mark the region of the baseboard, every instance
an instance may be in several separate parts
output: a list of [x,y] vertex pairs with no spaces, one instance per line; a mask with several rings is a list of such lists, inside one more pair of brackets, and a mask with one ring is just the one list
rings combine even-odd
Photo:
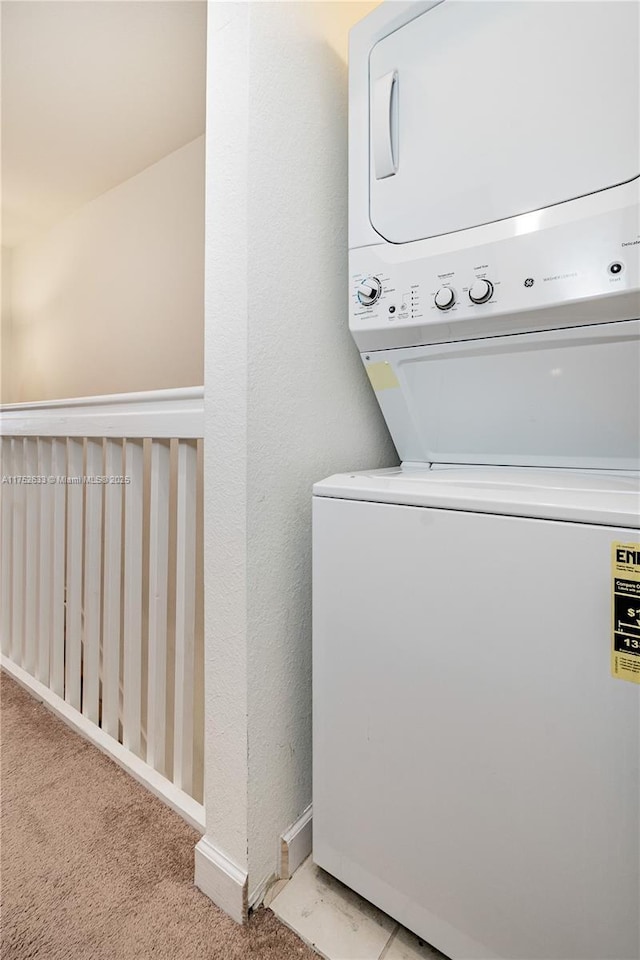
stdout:
[[255,907],[259,906],[263,901],[267,892],[274,884],[278,882],[278,878],[275,873],[273,873],[259,883],[255,889],[249,893],[248,900],[248,907],[250,911]]
[[311,804],[287,831],[280,838],[280,855],[279,874],[281,879],[289,879],[298,868],[311,853],[312,849],[312,807]]
[[204,836],[195,847],[195,884],[204,894],[238,923],[245,923],[248,918],[248,875],[238,867],[207,840]]
[[28,692],[77,733],[92,743],[140,783],[182,817],[202,835],[205,828],[205,816],[204,807],[113,738],[60,697],[26,671],[12,662],[7,656],[1,655],[0,662],[2,669]]

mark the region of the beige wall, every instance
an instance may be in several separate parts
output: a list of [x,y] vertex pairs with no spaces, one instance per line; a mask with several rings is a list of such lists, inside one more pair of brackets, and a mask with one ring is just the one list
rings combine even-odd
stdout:
[[1,296],[0,356],[0,402],[7,402],[10,395],[11,355],[11,337],[12,333],[11,316],[11,249],[3,246],[1,250],[0,284]]
[[11,309],[3,297],[2,336],[3,371],[11,369],[3,388],[3,402],[50,399],[202,384],[203,372],[204,159],[204,137],[200,137],[87,204],[35,240],[11,250]]
[[313,14],[317,27],[318,35],[328,46],[332,48],[342,61],[346,64],[348,60],[349,31],[353,25],[361,20],[375,8],[382,0],[329,0],[329,2],[316,2],[313,6]]

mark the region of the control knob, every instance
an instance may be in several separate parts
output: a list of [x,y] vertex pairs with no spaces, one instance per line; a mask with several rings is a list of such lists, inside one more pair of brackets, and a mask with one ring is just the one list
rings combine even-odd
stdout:
[[434,301],[437,308],[441,310],[448,310],[455,304],[455,294],[452,288],[446,286],[440,288],[435,295]]
[[365,306],[372,306],[379,298],[382,291],[382,285],[378,278],[374,277],[368,277],[359,283],[356,291],[359,302]]
[[486,302],[491,298],[494,289],[492,283],[485,279],[476,279],[469,289],[469,297],[472,302],[478,304]]

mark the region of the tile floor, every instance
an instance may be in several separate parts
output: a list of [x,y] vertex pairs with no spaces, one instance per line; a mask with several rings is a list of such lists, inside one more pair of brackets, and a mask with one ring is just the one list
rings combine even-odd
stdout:
[[278,918],[293,930],[327,960],[446,960],[441,953],[425,944],[415,936],[361,897],[312,863],[310,857],[296,872],[292,879],[277,885],[272,892],[269,905]]

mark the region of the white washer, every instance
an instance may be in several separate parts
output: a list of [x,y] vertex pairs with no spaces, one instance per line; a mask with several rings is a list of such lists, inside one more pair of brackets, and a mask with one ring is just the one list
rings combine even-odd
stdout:
[[[638,543],[639,501],[638,477],[594,472],[454,467],[437,470],[392,470],[336,476],[315,485],[313,502],[314,684],[314,860],[454,960],[636,960],[640,954],[640,687],[612,676],[612,545]],[[640,639],[635,615],[625,632]],[[640,598],[628,601],[640,619]],[[640,550],[633,568],[640,575]]]

